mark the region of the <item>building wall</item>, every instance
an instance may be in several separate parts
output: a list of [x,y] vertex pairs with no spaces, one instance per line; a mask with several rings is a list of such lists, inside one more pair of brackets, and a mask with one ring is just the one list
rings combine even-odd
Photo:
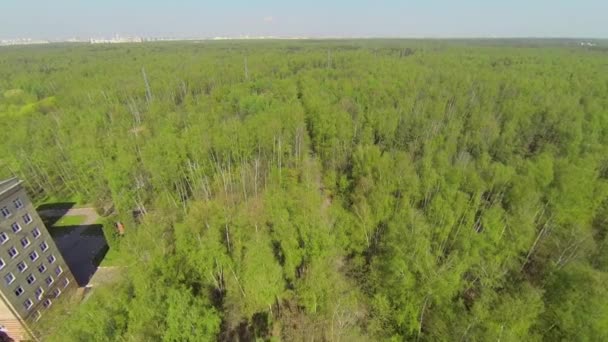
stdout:
[[[0,270],[0,291],[19,316],[27,322],[35,322],[46,310],[44,304],[47,299],[52,303],[55,299],[55,290],[61,291],[59,297],[64,296],[66,292],[77,286],[74,278],[50,235],[29,199],[25,190],[20,184],[0,194],[0,209],[5,208],[11,213],[7,218],[0,212],[0,234],[5,233],[9,239],[0,245],[0,258],[5,264]],[[15,280],[9,285],[4,277],[10,273],[14,274]],[[8,251],[12,246],[20,253],[14,257],[10,257]],[[12,223],[18,223],[22,229],[15,233],[12,228]],[[22,272],[17,267],[20,262],[24,262],[28,267]],[[36,278],[32,284],[28,284],[26,278],[31,274]],[[27,238],[31,244],[24,247],[21,242],[21,238]],[[26,223],[23,217],[28,213],[32,219],[31,223]],[[43,291],[43,295],[38,299],[35,292],[40,287]],[[32,306],[28,309],[24,304],[28,299],[32,301]],[[17,208],[15,202],[18,198],[24,206]],[[50,276],[54,280],[49,286],[45,281]],[[41,246],[44,241],[49,247],[44,252]],[[62,273],[57,276],[56,271],[57,266],[62,268]],[[36,238],[33,232],[37,228],[41,234]],[[24,292],[19,295],[15,292],[20,286]],[[34,262],[31,257],[34,252],[39,256]],[[42,264],[47,268],[42,272],[37,268]],[[48,258],[54,255],[55,261],[51,263]]]

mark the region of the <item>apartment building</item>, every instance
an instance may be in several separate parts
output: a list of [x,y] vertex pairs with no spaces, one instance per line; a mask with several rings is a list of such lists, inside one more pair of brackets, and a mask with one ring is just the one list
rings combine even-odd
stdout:
[[59,297],[64,296],[69,291],[77,287],[76,282],[43,222],[38,215],[26,192],[21,180],[13,178],[0,182],[0,325],[10,337],[17,341],[36,339],[32,334],[31,325],[40,319]]

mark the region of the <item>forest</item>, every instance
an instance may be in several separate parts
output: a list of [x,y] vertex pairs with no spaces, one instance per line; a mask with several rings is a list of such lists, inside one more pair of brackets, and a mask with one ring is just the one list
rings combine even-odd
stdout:
[[[39,323],[47,341],[608,341],[608,42],[584,48],[575,41],[531,40],[324,40],[278,41],[200,41],[109,45],[63,44],[0,48],[0,177],[22,177],[36,202],[69,200],[93,204],[104,217],[104,233],[124,272],[113,284],[96,288],[88,300],[57,311]],[[118,235],[113,222],[122,222],[126,233]]]

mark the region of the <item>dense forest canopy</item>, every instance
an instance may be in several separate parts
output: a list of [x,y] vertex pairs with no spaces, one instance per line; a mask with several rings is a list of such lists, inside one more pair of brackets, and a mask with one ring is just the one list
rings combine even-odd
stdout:
[[124,222],[126,235],[118,237],[109,223],[105,235],[127,271],[117,283],[96,289],[88,301],[56,315],[47,328],[48,341],[197,341],[212,340],[335,341],[400,340],[521,341],[608,341],[608,50],[604,47],[582,47],[571,41],[362,41],[194,42],[97,46],[87,45],[0,48],[1,173],[22,177],[35,198],[76,198],[83,203],[92,203],[112,221]]

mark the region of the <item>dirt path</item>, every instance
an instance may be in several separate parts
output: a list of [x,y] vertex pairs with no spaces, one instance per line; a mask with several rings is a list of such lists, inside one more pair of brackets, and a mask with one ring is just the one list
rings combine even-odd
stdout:
[[123,266],[105,266],[107,267],[100,266],[95,273],[89,280],[88,286],[95,286],[99,285],[108,284],[114,282],[119,278],[121,274],[126,268]]
[[67,210],[63,209],[49,209],[41,210],[37,213],[41,216],[46,217],[78,216],[84,216],[87,218],[80,225],[91,225],[96,223],[100,216],[97,213],[94,208],[88,207],[83,208],[72,208]]

